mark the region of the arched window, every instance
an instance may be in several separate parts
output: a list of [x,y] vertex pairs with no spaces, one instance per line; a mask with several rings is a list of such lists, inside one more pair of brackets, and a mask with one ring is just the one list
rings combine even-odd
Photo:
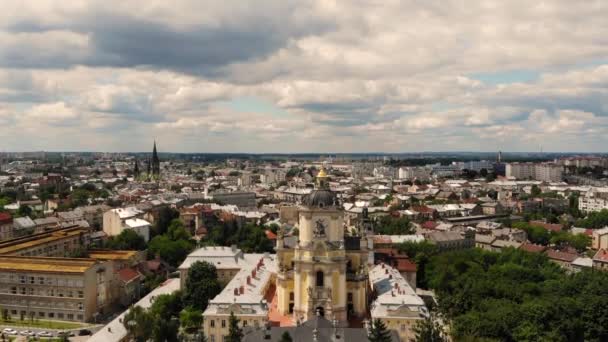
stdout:
[[324,285],[324,273],[321,271],[317,271],[316,276],[316,286],[319,287],[323,287]]

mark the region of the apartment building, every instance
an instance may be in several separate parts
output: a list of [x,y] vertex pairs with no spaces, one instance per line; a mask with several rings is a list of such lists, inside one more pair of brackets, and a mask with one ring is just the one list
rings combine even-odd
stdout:
[[69,256],[70,254],[79,250],[83,247],[88,245],[90,236],[90,230],[76,226],[74,227],[56,229],[42,233],[34,234],[28,236],[7,240],[0,242],[0,255],[5,255],[47,257],[62,257]]
[[14,317],[91,322],[106,309],[110,302],[108,296],[112,270],[111,264],[100,262],[94,259],[86,259],[35,257],[26,257],[1,255],[0,260],[0,306],[4,312]]
[[593,190],[589,191],[583,196],[579,197],[578,205],[580,210],[587,213],[590,212],[599,211],[603,209],[608,209],[608,191],[605,189],[598,189]]
[[550,163],[508,163],[506,166],[506,177],[511,177],[517,179],[531,179],[548,182],[558,182],[562,181],[563,173],[563,166],[561,165]]
[[431,170],[427,168],[421,167],[403,167],[398,169],[398,178],[401,179],[414,180],[412,179],[425,180],[429,180],[431,177]]
[[551,182],[561,182],[563,177],[563,166],[555,164],[549,163],[542,163],[540,164],[536,164],[535,169],[535,179],[540,181]]
[[517,179],[533,179],[535,175],[535,164],[531,163],[507,163],[506,166],[506,177],[511,177]]

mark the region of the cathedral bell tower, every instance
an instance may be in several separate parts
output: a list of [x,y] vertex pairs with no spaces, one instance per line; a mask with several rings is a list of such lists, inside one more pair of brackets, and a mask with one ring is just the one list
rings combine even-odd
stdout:
[[346,265],[347,261],[345,257],[343,215],[339,209],[336,195],[329,189],[328,176],[322,167],[317,176],[317,187],[304,201],[304,206],[299,213],[299,240],[294,253],[294,320],[307,321],[318,314],[345,323],[347,319],[346,306]]
[[369,252],[360,242],[359,238],[345,237],[344,216],[335,193],[330,190],[328,176],[324,168],[317,174],[316,187],[304,200],[298,211],[298,240],[296,245],[287,247],[283,240],[283,231],[279,232],[277,243],[278,270],[277,275],[277,307],[280,314],[292,317],[293,323],[304,322],[321,315],[330,320],[336,320],[339,326],[347,326],[349,317],[364,317],[367,311],[367,261]]

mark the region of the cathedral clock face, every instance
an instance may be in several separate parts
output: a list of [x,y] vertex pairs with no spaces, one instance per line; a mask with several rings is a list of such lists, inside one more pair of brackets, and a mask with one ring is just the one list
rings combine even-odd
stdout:
[[314,233],[315,237],[321,237],[325,236],[327,225],[326,221],[323,219],[317,219],[315,223]]

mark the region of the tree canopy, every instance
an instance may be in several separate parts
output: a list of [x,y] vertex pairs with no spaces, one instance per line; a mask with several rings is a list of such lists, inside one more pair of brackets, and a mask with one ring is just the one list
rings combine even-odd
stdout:
[[190,267],[186,281],[183,296],[183,301],[185,305],[201,311],[205,310],[208,304],[209,300],[213,299],[216,295],[220,293],[222,288],[218,280],[215,266],[207,262],[202,262],[198,261],[193,263]]
[[232,311],[230,314],[229,321],[229,333],[225,340],[227,342],[241,342],[242,339],[244,335],[242,329],[239,325],[239,321]]
[[116,250],[144,250],[146,247],[146,243],[143,237],[141,236],[135,231],[131,229],[124,229],[119,235],[115,236],[109,238],[104,247],[111,249]]
[[608,209],[603,209],[597,212],[592,212],[588,214],[586,218],[578,220],[576,223],[576,227],[593,228],[602,228],[608,225]]
[[161,258],[171,265],[175,267],[179,266],[195,246],[195,242],[191,239],[190,235],[186,230],[180,220],[174,219],[169,226],[168,231],[164,234],[156,236],[149,242],[148,249],[149,256],[159,254]]
[[452,323],[451,331],[456,340],[477,339],[481,338],[505,341],[600,341],[608,340],[608,325],[605,320],[608,315],[608,273],[587,271],[574,274],[567,274],[543,255],[508,248],[499,253],[473,249],[439,254],[431,258],[427,271],[430,286],[438,295],[439,309]]
[[388,235],[404,235],[411,234],[415,233],[415,229],[412,226],[411,222],[405,217],[395,217],[388,215],[380,218],[376,223],[375,227],[375,231],[377,234]]
[[369,335],[369,342],[391,342],[392,340],[390,332],[383,321],[379,319],[375,319],[372,323]]

